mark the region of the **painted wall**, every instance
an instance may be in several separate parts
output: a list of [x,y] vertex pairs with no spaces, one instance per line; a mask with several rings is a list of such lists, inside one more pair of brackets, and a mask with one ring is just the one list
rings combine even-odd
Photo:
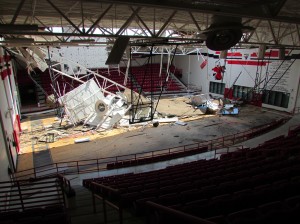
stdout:
[[2,132],[0,136],[1,146],[0,152],[1,156],[0,166],[0,170],[4,170],[4,174],[8,168],[7,164],[10,164],[11,171],[16,168],[17,158],[17,154],[19,150],[19,139],[20,127],[19,112],[17,102],[17,93],[15,88],[15,84],[14,75],[12,67],[12,63],[9,56],[4,53],[3,49],[0,49],[0,57],[1,65],[0,72],[1,76],[0,83],[0,112]]
[[[221,83],[225,83],[225,88],[229,88],[233,86],[233,84],[248,87],[254,87],[255,83],[260,83],[260,88],[264,88],[270,90],[282,92],[290,95],[289,103],[287,108],[272,106],[268,104],[263,104],[264,107],[276,109],[282,111],[292,112],[297,102],[297,93],[299,82],[300,59],[294,60],[294,59],[283,61],[279,59],[279,51],[275,49],[266,51],[264,60],[258,60],[258,49],[239,49],[237,50],[228,50],[226,61],[223,59],[219,59],[220,52],[209,51],[207,52],[202,51],[202,55],[176,56],[174,63],[176,66],[183,69],[183,74],[182,81],[192,89],[197,88],[201,89],[203,93],[209,92],[209,85],[211,81]],[[213,70],[217,65],[226,67],[225,71],[221,80],[217,80]],[[291,52],[286,50],[286,55],[298,54],[298,51],[293,51]],[[208,62],[202,69],[200,66],[206,58]],[[266,76],[269,80],[268,83],[265,87]],[[278,79],[282,76],[280,80]]]
[[208,88],[209,88],[208,84],[207,67],[203,69],[200,68],[199,65],[202,62],[200,58],[198,61],[198,56],[194,55],[183,56],[180,55],[175,57],[174,62],[173,64],[178,68],[182,69],[182,77],[181,81],[189,88],[187,89],[198,90],[204,92],[208,92]]
[[[64,57],[67,59],[79,64],[85,67],[90,69],[95,68],[106,68],[109,66],[105,65],[108,55],[107,51],[105,46],[63,46],[59,48],[51,47],[50,49],[51,61],[60,61],[59,56]],[[131,61],[131,66],[141,66],[147,63],[149,57],[139,57],[142,55],[134,55]],[[77,68],[70,63],[69,65],[61,68],[61,72],[62,71],[68,74],[73,74],[72,71],[77,72]],[[152,56],[152,63],[161,63],[161,55]],[[122,67],[127,67],[127,61],[125,60],[120,62],[119,66]],[[162,59],[163,63],[168,63],[168,55],[163,55]],[[118,67],[117,65],[111,65],[109,69],[117,69]],[[87,71],[80,70],[79,74],[85,74]],[[149,59],[149,64],[151,61]],[[45,57],[48,58],[48,56]]]
[[[107,52],[105,47],[93,46],[63,46],[59,48],[52,47],[50,48],[51,60],[55,61],[59,61],[59,57],[56,56],[59,55],[66,58],[68,58],[67,59],[84,66],[87,68],[95,68],[106,67],[105,62],[107,58]],[[62,68],[62,69],[65,73],[64,68]],[[48,58],[48,56],[45,57]]]
[[10,177],[8,173],[8,167],[12,167],[11,166],[9,162],[10,161],[6,146],[5,141],[5,136],[3,132],[3,127],[0,121],[0,181],[6,181],[10,180]]

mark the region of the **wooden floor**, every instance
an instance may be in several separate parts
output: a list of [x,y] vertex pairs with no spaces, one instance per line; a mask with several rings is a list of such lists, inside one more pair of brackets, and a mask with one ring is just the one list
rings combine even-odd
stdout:
[[[29,116],[25,119],[21,121],[24,132],[21,136],[21,153],[18,157],[18,171],[33,168],[35,164],[41,165],[43,162],[37,163],[35,157],[39,151],[47,150],[47,159],[44,159],[46,163],[50,161],[54,162],[74,161],[86,159],[91,159],[130,154],[151,151],[209,140],[247,130],[257,126],[270,123],[273,119],[278,119],[287,115],[263,110],[263,109],[249,105],[241,108],[238,116],[225,116],[213,115],[215,116],[192,115],[186,118],[187,126],[171,124],[160,124],[157,128],[150,125],[143,127],[117,128],[110,131],[102,132],[80,132],[76,135],[70,135],[53,143],[46,143],[36,142],[33,136],[48,130],[44,128],[54,122],[58,122],[54,114],[46,114]],[[90,138],[89,142],[74,144],[74,140],[80,138],[86,137]]]

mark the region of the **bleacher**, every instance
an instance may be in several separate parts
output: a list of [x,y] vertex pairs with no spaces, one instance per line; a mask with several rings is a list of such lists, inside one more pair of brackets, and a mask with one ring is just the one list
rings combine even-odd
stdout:
[[281,136],[269,141],[255,148],[239,150],[231,153],[222,155],[220,159],[202,160],[169,167],[159,170],[135,174],[127,174],[83,180],[83,185],[88,188],[95,194],[99,195],[105,200],[116,205],[120,209],[131,209],[135,214],[146,216],[150,223],[224,223],[228,224],[249,223],[300,223],[300,164],[299,137],[294,135],[287,137]]
[[52,223],[61,224],[69,223],[69,221],[66,213],[65,200],[60,182],[55,178],[49,178],[51,179],[22,181],[12,181],[0,182],[0,223],[3,224],[54,224]]
[[[185,87],[176,77],[181,71],[174,66],[170,66],[170,74],[168,78],[167,77],[166,69],[163,70],[161,76],[159,76],[160,64],[154,64],[150,65],[146,65],[134,67],[131,67],[130,72],[132,76],[133,83],[131,83],[131,79],[129,76],[125,86],[128,88],[133,88],[137,93],[141,87],[144,94],[150,93],[151,91],[154,93],[160,93],[162,90],[164,94],[173,93],[181,93],[186,91]],[[126,69],[125,67],[121,67],[118,69],[95,68],[91,70],[121,85],[124,85],[124,81]],[[80,85],[80,83],[68,77],[60,75],[56,77],[55,81],[55,85],[59,85],[60,94],[66,93],[70,91]],[[52,82],[50,78],[49,71],[47,70],[41,74],[41,85],[45,91],[48,95],[52,94]],[[107,90],[114,93],[118,91],[115,85],[111,85]],[[102,86],[104,80],[98,77],[98,83]],[[86,77],[83,81],[95,76],[91,75]],[[152,79],[152,85],[150,84]]]
[[186,89],[184,85],[178,81],[174,74],[176,70],[177,75],[177,71],[174,66],[170,66],[170,73],[168,79],[167,77],[167,73],[166,69],[162,69],[161,76],[160,73],[160,64],[153,64],[151,65],[147,65],[136,67],[132,67],[131,69],[131,73],[134,77],[137,82],[142,88],[145,93],[153,92],[154,93],[158,93],[163,90],[163,93],[180,93],[186,91]]

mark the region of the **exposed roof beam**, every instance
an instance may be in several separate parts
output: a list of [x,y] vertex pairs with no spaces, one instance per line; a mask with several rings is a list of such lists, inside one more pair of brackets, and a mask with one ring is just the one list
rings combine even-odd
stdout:
[[174,16],[177,12],[175,9],[173,12],[166,21],[160,29],[156,34],[156,35],[154,36],[159,37],[161,33],[162,33],[169,23]]
[[275,16],[277,16],[281,10],[283,6],[284,6],[287,1],[288,0],[281,0],[272,11],[272,15]]
[[[135,17],[135,13],[133,12],[131,15],[121,27],[116,34],[117,35],[119,35],[124,32],[124,31],[130,24],[134,18]],[[139,7],[135,10],[134,10],[137,14],[141,9],[141,7]]]
[[[245,39],[245,42],[249,42],[249,41],[255,32],[255,29],[253,29],[250,33]],[[256,25],[255,28],[257,28],[261,22],[261,20],[259,20]]]
[[56,6],[49,0],[46,0],[59,14],[73,26],[79,33],[83,33],[68,17]]
[[300,44],[300,31],[298,23],[296,26],[298,39],[298,44]]
[[138,14],[133,8],[131,5],[130,7],[132,11],[139,20],[151,35],[152,36],[154,36],[150,29],[149,28]]
[[19,4],[17,9],[10,23],[10,24],[14,24],[22,8],[25,1],[26,0],[21,0],[20,4]]
[[158,1],[136,0],[105,0],[101,2],[121,4],[135,5],[145,7],[165,8],[170,9],[195,12],[204,13],[208,14],[229,16],[250,18],[266,20],[300,24],[300,18],[291,17],[285,16],[275,16],[270,12],[266,14],[266,5],[269,7],[268,3],[272,3],[272,1],[265,3],[265,0],[260,4],[246,5],[247,7],[241,3],[244,1],[240,1],[240,7],[234,7],[224,6],[224,0],[222,8],[220,3],[219,5],[215,6],[211,4],[207,4],[207,1],[199,2],[199,4],[195,4],[191,1]]
[[[48,28],[50,27],[48,27],[39,19],[37,19],[39,18],[35,16],[34,18],[43,26],[50,32],[51,32],[53,31]],[[56,37],[57,39],[61,41],[63,40],[61,39],[60,39],[57,35]]]
[[270,21],[268,21],[268,23],[271,33],[273,40],[275,44],[278,44],[278,39],[276,38],[274,30],[272,25]]
[[114,4],[110,4],[103,12],[93,24],[88,30],[87,33],[91,33],[90,32],[100,21],[111,8],[113,5]]
[[193,21],[199,32],[201,31],[201,29],[199,25],[193,15],[192,12],[189,11],[189,14]]

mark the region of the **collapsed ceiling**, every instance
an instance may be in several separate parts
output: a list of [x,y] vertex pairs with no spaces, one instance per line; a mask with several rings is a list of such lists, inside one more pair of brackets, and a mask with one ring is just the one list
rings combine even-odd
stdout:
[[[19,42],[15,40],[21,37],[32,38],[29,45],[42,45],[75,45],[81,42],[87,44],[108,44],[103,42],[103,37],[107,38],[113,42],[118,37],[124,35],[129,36],[132,45],[151,42],[160,40],[164,43],[201,46],[213,38],[213,42],[219,41],[225,37],[224,30],[235,31],[243,37],[238,39],[239,44],[249,46],[263,44],[271,46],[300,47],[300,34],[299,30],[300,18],[300,5],[297,0],[267,0],[263,1],[257,0],[192,0],[184,1],[178,0],[156,1],[135,0],[131,1],[122,0],[114,1],[83,0],[79,1],[41,0],[1,0],[0,5],[0,32],[4,38],[1,42],[5,45],[16,45],[21,43],[25,45],[25,41]],[[214,22],[221,21],[230,19],[228,23]],[[244,27],[251,28],[243,31]],[[219,28],[217,32],[215,26]]]

